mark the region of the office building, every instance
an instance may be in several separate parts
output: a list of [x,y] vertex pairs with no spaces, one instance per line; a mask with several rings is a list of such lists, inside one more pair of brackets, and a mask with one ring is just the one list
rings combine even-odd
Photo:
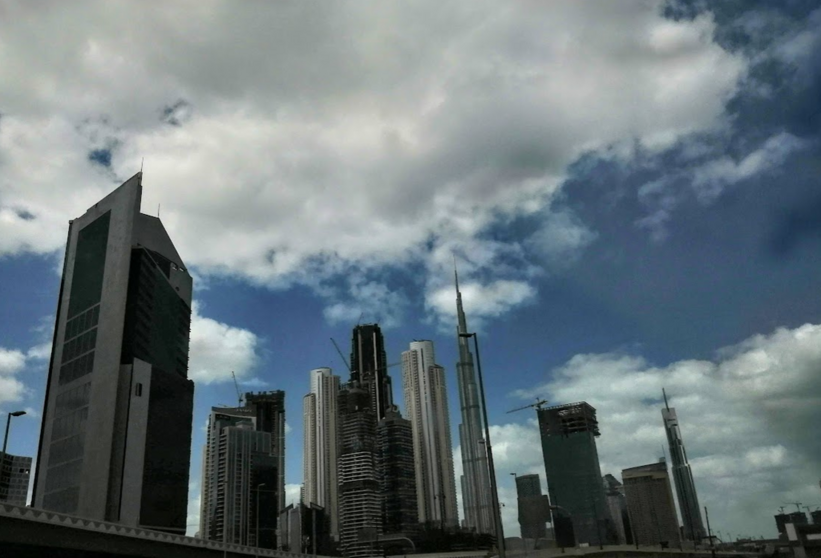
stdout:
[[707,535],[703,524],[695,485],[690,465],[688,460],[675,409],[669,407],[665,390],[663,390],[665,406],[661,411],[670,451],[671,465],[676,492],[678,497],[679,509],[684,526],[683,530],[684,536],[687,540],[699,541]]
[[[537,409],[550,503],[563,508],[569,514],[577,542],[593,545],[609,543],[613,532],[603,486],[595,438],[600,435],[595,409],[585,402],[569,404]],[[563,518],[564,511],[554,512],[554,518]],[[561,522],[557,520],[557,539],[560,538],[559,526]]]
[[31,457],[18,456],[10,454],[4,454],[0,451],[0,502],[21,506],[25,506],[27,502],[28,491],[32,461]]
[[159,218],[140,213],[142,173],[138,173],[79,217],[70,221],[51,352],[33,493],[33,507],[95,519],[183,534],[186,528],[194,382],[187,378],[192,286],[192,280]]
[[414,463],[413,440],[412,427],[410,421],[403,419],[395,405],[386,411],[386,417],[381,419],[377,426],[377,445],[378,449],[377,466],[382,512],[383,532],[390,534],[410,534],[416,529],[418,522],[417,495],[415,483],[416,479]]
[[656,545],[662,543],[670,545],[678,544],[680,539],[679,528],[666,462],[663,460],[658,462],[622,470],[625,497],[633,534],[638,545]]
[[274,483],[268,483],[269,490],[275,490],[276,497],[274,501],[276,505],[273,518],[275,522],[278,514],[285,506],[285,405],[284,401],[285,392],[280,390],[244,394],[245,407],[250,408],[252,413],[256,420],[256,430],[270,434],[270,452],[275,462],[278,477]]
[[542,492],[539,475],[535,474],[516,475],[518,519],[522,539],[544,539],[547,535],[546,522],[550,521],[549,503],[547,498]]
[[461,483],[464,512],[464,527],[477,533],[486,533],[495,535],[495,528],[492,501],[490,477],[480,403],[480,396],[469,339],[460,335],[468,332],[466,319],[458,282],[458,276],[455,270],[455,281],[458,325],[457,332],[459,359],[456,366],[461,415],[462,422],[459,427],[460,442],[463,472]]
[[441,527],[458,527],[458,516],[448,404],[444,369],[435,363],[434,345],[431,341],[424,340],[411,342],[409,350],[402,353],[402,372],[405,409],[412,426],[417,512],[419,522],[434,524]]
[[279,465],[277,456],[272,452],[272,433],[259,430],[260,423],[253,406],[235,408],[213,407],[209,418],[208,438],[203,457],[200,524],[200,536],[205,539],[275,549],[277,512],[279,501]]
[[805,513],[800,511],[796,511],[787,514],[781,513],[774,516],[775,518],[777,529],[779,534],[779,538],[783,539],[787,538],[786,524],[803,525],[807,525],[808,523],[807,517]]
[[331,368],[318,368],[310,372],[311,391],[303,399],[303,434],[304,438],[303,455],[303,487],[302,502],[307,505],[312,504],[320,506],[326,511],[331,538],[338,541],[338,481],[337,470],[338,448],[338,423],[337,400],[339,395],[340,377],[332,374]]
[[821,509],[818,509],[811,511],[810,514],[812,520],[812,524],[817,525],[821,525]]
[[365,324],[356,326],[353,331],[351,359],[350,363],[351,369],[350,381],[369,392],[370,402],[377,420],[384,418],[386,412],[393,404],[391,380],[387,373],[388,366],[382,333],[378,324]]
[[378,472],[376,434],[376,416],[370,392],[352,382],[341,387],[338,400],[340,440],[338,466],[339,498],[339,529],[340,549],[346,558],[356,558],[379,555],[374,545],[368,542],[360,542],[359,535],[362,529],[371,529],[377,535],[382,534],[382,502]]

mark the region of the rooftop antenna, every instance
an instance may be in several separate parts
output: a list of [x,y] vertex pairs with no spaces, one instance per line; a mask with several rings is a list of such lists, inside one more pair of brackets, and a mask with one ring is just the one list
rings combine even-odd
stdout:
[[454,272],[455,284],[457,293],[459,291],[458,278],[458,274],[455,256],[455,253],[452,253]]
[[669,411],[670,409],[669,407],[667,398],[666,393],[664,388],[662,388],[663,396],[665,404],[666,409]]
[[158,207],[157,216],[159,220],[160,214],[160,210],[161,204],[158,203]]
[[144,159],[144,156],[141,160],[141,164],[140,173],[144,172],[143,171]]

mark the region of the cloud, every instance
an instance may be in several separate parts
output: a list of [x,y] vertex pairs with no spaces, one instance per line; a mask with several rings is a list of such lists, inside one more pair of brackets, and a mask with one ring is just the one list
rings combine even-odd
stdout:
[[[692,133],[725,127],[724,107],[745,72],[746,60],[714,43],[715,23],[709,14],[681,21],[664,20],[661,0],[626,2],[616,8],[582,3],[533,5],[401,3],[336,6],[213,3],[148,10],[138,4],[123,6],[115,13],[94,2],[52,4],[44,11],[16,5],[0,25],[3,113],[0,134],[0,254],[59,252],[67,223],[145,163],[144,208],[162,207],[163,220],[186,262],[201,275],[229,275],[278,289],[301,283],[322,290],[323,283],[359,271],[365,273],[337,297],[328,298],[327,319],[335,322],[368,311],[369,292],[391,303],[404,299],[377,272],[386,269],[438,273],[440,252],[454,243],[478,252],[513,253],[529,267],[543,267],[572,256],[591,239],[579,222],[560,215],[551,217],[529,245],[491,238],[492,227],[549,212],[569,165],[581,154],[603,150],[629,156],[635,144],[657,151]],[[483,268],[485,290],[531,280],[505,266]],[[429,306],[439,278],[424,277]],[[401,319],[401,314],[382,316],[385,321]],[[491,305],[488,316],[505,309]]]
[[[535,289],[525,281],[503,280],[497,280],[485,285],[476,282],[460,283],[460,289],[465,310],[471,317],[471,328],[480,329],[485,319],[499,316],[516,307],[532,301],[536,295]],[[443,316],[455,316],[456,310],[456,299],[455,288],[451,287],[443,287],[429,295],[428,305],[431,310]],[[448,326],[455,324],[455,319],[451,318]]]
[[561,211],[553,212],[545,219],[542,225],[527,241],[534,250],[535,254],[540,254],[549,262],[551,267],[562,268],[569,266],[578,258],[585,247],[595,240],[597,234],[585,226],[579,218],[567,209]]
[[5,408],[7,403],[14,403],[22,400],[28,391],[22,381],[14,376],[26,367],[26,358],[24,353],[18,350],[8,349],[0,347],[0,404]]
[[286,506],[290,504],[298,504],[301,500],[301,484],[285,484],[285,494]]
[[[671,407],[676,407],[702,505],[706,505],[723,529],[741,533],[773,535],[772,514],[781,501],[811,499],[817,496],[817,469],[821,459],[821,445],[813,429],[800,426],[815,424],[821,417],[821,325],[808,324],[792,329],[781,328],[768,335],[756,335],[739,344],[719,350],[713,360],[684,360],[656,368],[640,356],[618,353],[577,355],[557,370],[541,386],[513,393],[524,400],[539,395],[556,404],[584,400],[596,407],[602,436],[597,441],[603,473],[618,475],[622,469],[658,459],[666,442],[660,414],[662,386],[668,391]],[[524,445],[518,451],[530,456]],[[518,439],[527,440],[527,436],[519,434]],[[771,501],[771,508],[761,505]]]
[[192,315],[189,356],[189,377],[196,382],[208,384],[218,382],[231,381],[231,371],[239,378],[248,378],[259,360],[257,352],[260,340],[255,334],[248,330],[228,325],[200,315],[200,305],[195,302]]
[[193,480],[189,482],[189,494],[187,519],[187,523],[186,536],[195,536],[198,532],[200,528],[201,504],[201,490],[199,480]]

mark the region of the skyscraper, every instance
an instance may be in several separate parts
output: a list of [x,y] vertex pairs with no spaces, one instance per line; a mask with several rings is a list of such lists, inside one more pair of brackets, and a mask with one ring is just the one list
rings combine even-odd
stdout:
[[434,345],[431,341],[424,340],[411,342],[409,350],[402,353],[402,370],[405,410],[412,425],[414,462],[416,474],[415,481],[419,523],[432,522],[441,526],[458,527],[458,519],[449,416],[444,368],[435,363]]
[[353,381],[340,388],[338,403],[340,430],[340,440],[338,466],[339,498],[339,525],[340,547],[344,557],[357,558],[378,555],[372,543],[359,541],[360,531],[365,528],[373,529],[376,534],[383,534],[380,484],[377,467],[376,419],[370,393]]
[[541,483],[538,474],[516,475],[518,521],[520,526],[521,538],[526,539],[536,539],[545,538],[547,534],[545,523],[550,520],[548,499],[542,494]]
[[383,527],[384,533],[393,533],[410,534],[418,525],[417,491],[416,493],[412,427],[410,421],[403,419],[395,405],[386,411],[386,418],[381,419],[377,426],[377,468],[381,500]]
[[613,475],[608,473],[603,478],[603,482],[610,515],[613,522],[618,540],[618,544],[633,544],[632,535],[630,528],[629,517],[627,511],[623,484],[616,479]]
[[192,280],[159,218],[140,213],[142,173],[138,173],[79,217],[70,221],[46,391],[33,496],[34,507],[129,525],[185,533],[186,523],[194,383],[187,378],[192,286]]
[[663,389],[663,395],[665,403],[665,408],[661,410],[665,429],[669,445],[673,477],[679,504],[679,508],[684,526],[684,536],[690,540],[699,541],[707,535],[700,514],[700,508],[692,472],[688,461],[684,444],[681,434],[675,409],[668,406],[666,393]]
[[[275,488],[278,477],[276,460],[271,452],[271,433],[257,430],[257,419],[251,407],[231,408],[213,407],[209,418],[208,433],[208,442],[204,449],[201,499],[200,536],[205,539],[231,543],[274,548],[272,527],[275,527],[277,498]],[[270,510],[260,516],[260,529],[257,533],[257,516],[261,509]]]
[[679,529],[666,464],[663,460],[659,462],[626,469],[622,471],[625,495],[632,531],[638,544],[653,545],[665,542],[671,545],[679,542]]
[[209,418],[208,437],[203,456],[200,525],[200,536],[205,539],[270,548],[276,548],[276,526],[279,514],[284,508],[284,391],[245,393],[245,405],[241,407],[213,407]]
[[463,472],[461,480],[463,505],[465,515],[464,526],[474,532],[495,534],[489,470],[486,447],[483,432],[478,386],[468,338],[458,335],[468,332],[458,281],[458,276],[455,271],[455,280],[458,324],[457,333],[459,360],[456,367],[462,422],[459,427]]
[[600,435],[595,409],[584,402],[537,409],[545,466],[550,503],[565,509],[570,516],[577,541],[581,543],[606,544],[612,536],[612,526],[609,520],[609,513],[603,486],[595,438]]
[[302,499],[305,504],[313,503],[325,508],[332,538],[338,540],[338,481],[337,470],[338,448],[338,422],[337,402],[339,394],[340,380],[339,376],[333,375],[330,368],[318,368],[310,372],[311,392],[303,398],[303,430],[304,434],[303,475],[304,488]]
[[358,384],[370,394],[370,403],[373,407],[377,421],[384,418],[386,412],[393,404],[391,380],[387,373],[388,366],[382,333],[378,324],[357,325],[354,329],[352,337],[351,368],[351,382]]

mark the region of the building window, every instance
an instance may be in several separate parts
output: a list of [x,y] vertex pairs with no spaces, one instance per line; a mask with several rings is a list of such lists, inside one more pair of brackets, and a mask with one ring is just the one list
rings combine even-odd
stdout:
[[135,388],[135,396],[140,397],[142,396],[142,384],[140,383],[136,383]]

